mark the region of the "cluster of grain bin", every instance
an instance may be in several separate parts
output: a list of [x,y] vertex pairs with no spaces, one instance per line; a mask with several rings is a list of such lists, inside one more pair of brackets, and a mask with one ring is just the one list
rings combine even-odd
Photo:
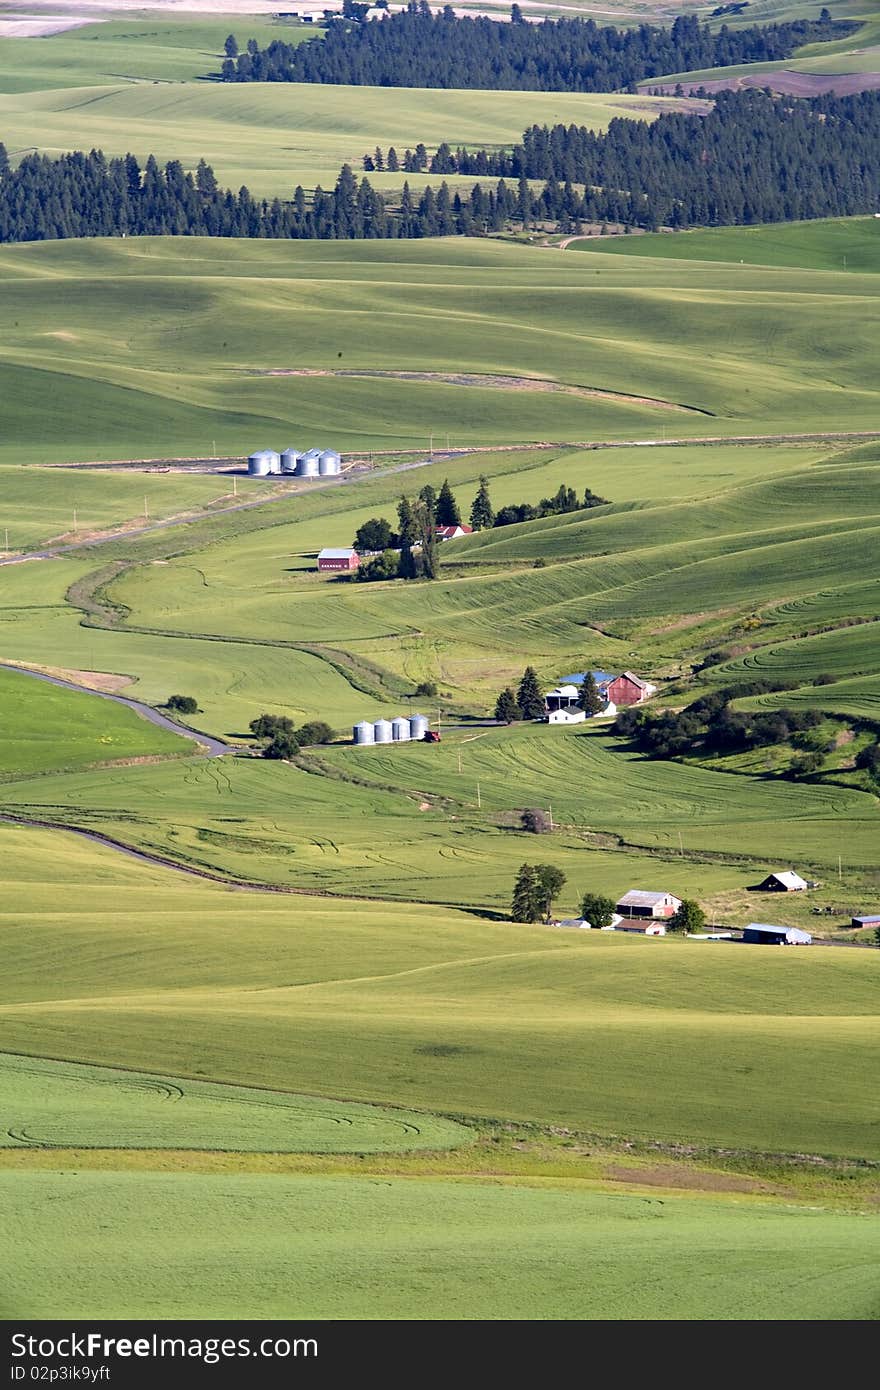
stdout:
[[353,726],[353,741],[355,745],[361,746],[423,740],[428,729],[428,720],[423,714],[415,714],[408,717],[398,716],[390,720],[381,718],[373,722],[364,720]]
[[279,453],[273,450],[259,450],[248,456],[248,473],[252,476],[264,476],[281,474],[303,478],[331,477],[340,475],[342,471],[341,456],[336,450],[314,448],[302,452],[290,446]]

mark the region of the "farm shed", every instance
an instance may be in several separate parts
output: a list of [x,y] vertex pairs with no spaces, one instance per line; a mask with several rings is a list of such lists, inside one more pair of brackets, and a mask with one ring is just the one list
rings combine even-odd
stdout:
[[650,683],[643,681],[631,672],[626,671],[612,680],[605,690],[606,697],[617,706],[630,706],[642,703],[656,692],[657,687]]
[[880,927],[880,914],[869,914],[865,915],[855,916],[851,918],[851,924],[853,928],[871,927]]
[[681,900],[670,893],[644,890],[630,890],[617,902],[615,910],[624,918],[671,918],[681,906]]
[[546,717],[546,723],[557,725],[561,724],[568,725],[580,723],[586,721],[586,713],[582,710],[573,707],[571,708],[560,708],[549,711]]
[[472,527],[463,523],[455,525],[438,526],[435,528],[438,541],[453,539],[472,534]]
[[577,687],[572,684],[563,684],[545,693],[545,706],[548,712],[563,710],[576,709],[579,695]]
[[766,924],[751,923],[744,928],[742,940],[747,943],[754,944],[811,944],[812,938],[810,934],[798,928]]
[[318,553],[318,571],[352,571],[358,568],[360,562],[358,552],[349,548],[324,548]]
[[759,891],[770,891],[783,892],[803,891],[807,889],[808,885],[804,879],[792,870],[771,872],[758,886]]

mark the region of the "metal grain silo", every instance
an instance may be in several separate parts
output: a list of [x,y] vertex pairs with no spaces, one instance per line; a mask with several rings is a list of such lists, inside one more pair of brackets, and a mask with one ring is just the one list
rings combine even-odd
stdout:
[[281,471],[286,474],[295,474],[297,470],[300,454],[295,448],[288,447],[281,453],[280,457]]
[[339,453],[333,450],[324,450],[320,453],[319,460],[319,472],[321,476],[338,476],[341,472],[341,457]]
[[279,453],[273,450],[263,451],[268,464],[268,472],[271,474],[279,474],[281,471],[281,461]]
[[311,478],[318,477],[320,470],[319,466],[320,452],[318,449],[311,449],[300,456],[297,469],[297,476]]
[[261,450],[249,455],[247,464],[248,468],[248,474],[252,476],[265,476],[270,472],[269,461],[266,450]]
[[353,740],[356,745],[370,745],[374,743],[374,728],[373,724],[367,721],[362,721],[353,726]]
[[422,741],[429,726],[428,719],[419,712],[410,716],[409,722],[410,728],[410,739]]
[[392,723],[385,719],[379,719],[373,724],[374,736],[374,742],[377,744],[384,744],[391,743],[393,738],[393,732]]
[[408,718],[400,717],[396,717],[391,721],[393,741],[409,741],[411,737],[411,733],[410,722]]

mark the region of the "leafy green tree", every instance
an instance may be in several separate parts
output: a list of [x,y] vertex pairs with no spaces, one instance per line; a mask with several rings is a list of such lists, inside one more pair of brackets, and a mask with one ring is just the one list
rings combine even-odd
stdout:
[[667,922],[667,930],[674,933],[696,934],[704,930],[706,923],[706,914],[696,900],[685,899],[678,910]]
[[358,582],[377,582],[397,578],[400,574],[400,557],[395,550],[385,550],[380,554],[373,557],[359,566],[355,573],[355,577]]
[[295,737],[291,734],[279,732],[272,739],[263,750],[262,757],[277,760],[287,760],[294,756],[299,750],[299,746]]
[[520,866],[514,886],[512,899],[511,916],[514,922],[531,923],[541,920],[542,908],[541,890],[535,866],[525,863]]
[[437,576],[440,564],[434,514],[425,501],[421,497],[413,503],[413,513],[420,550],[420,571],[424,578],[434,580]]
[[606,703],[601,694],[594,676],[591,670],[587,670],[579,692],[578,705],[589,717],[601,712]]
[[254,737],[261,740],[271,740],[277,735],[283,735],[294,736],[295,731],[293,722],[287,717],[265,713],[250,722],[249,727]]
[[372,518],[360,526],[354,536],[354,548],[360,552],[381,552],[391,547],[395,538],[390,523],[384,518]]
[[499,694],[495,708],[495,719],[508,725],[521,719],[521,712],[514,692],[511,687],[507,687]]
[[167,709],[183,714],[192,714],[197,713],[199,708],[197,700],[194,697],[176,694],[168,697],[166,704]]
[[470,513],[470,523],[474,531],[491,528],[494,524],[494,512],[490,498],[488,477],[481,474],[479,488],[472,505]]
[[431,681],[423,681],[418,684],[414,693],[415,697],[433,698],[437,696],[438,688],[435,682]]
[[224,45],[224,51],[228,59],[234,59],[238,57],[239,49],[236,38],[233,34],[229,34],[226,39]]
[[588,892],[584,894],[581,903],[581,917],[595,929],[600,929],[612,925],[615,909],[615,903],[608,897]]
[[521,718],[526,720],[543,718],[545,710],[545,700],[535,670],[530,665],[525,671],[521,679],[517,694],[517,703],[521,712]]
[[520,824],[524,831],[537,834],[548,832],[551,828],[550,818],[546,812],[539,808],[527,808],[521,813]]
[[323,745],[331,743],[333,739],[333,730],[324,720],[308,721],[297,729],[295,735],[296,741],[300,747]]
[[447,478],[443,483],[437,500],[436,517],[436,525],[441,526],[456,526],[461,524],[461,516],[459,506]]
[[535,868],[540,906],[546,921],[550,922],[553,903],[558,897],[567,880],[566,874],[559,867],[549,864],[538,864]]

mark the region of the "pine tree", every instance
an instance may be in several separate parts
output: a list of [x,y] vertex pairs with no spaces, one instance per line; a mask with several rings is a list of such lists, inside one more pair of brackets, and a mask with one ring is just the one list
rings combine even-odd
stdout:
[[605,707],[606,702],[600,692],[594,676],[591,670],[587,670],[578,696],[578,706],[589,716],[593,716],[601,712]]
[[512,898],[511,915],[513,922],[532,923],[540,920],[542,907],[540,896],[540,889],[535,866],[525,863],[520,866],[515,883]]
[[228,59],[234,59],[238,56],[239,50],[236,38],[233,34],[229,34],[226,39],[224,45],[224,51]]
[[436,526],[437,510],[437,494],[435,489],[430,484],[426,484],[419,492],[419,497],[425,504],[428,509],[433,520]]
[[0,141],[0,178],[8,172],[10,167],[8,153],[4,143]]
[[511,687],[507,687],[500,693],[496,702],[494,718],[498,721],[509,725],[521,717],[515,694]]
[[455,497],[447,478],[443,483],[437,501],[436,520],[437,526],[457,526],[461,524],[461,514]]
[[481,475],[479,488],[471,508],[470,517],[470,524],[475,531],[492,528],[494,520],[494,512],[490,498],[488,477]]
[[550,922],[553,904],[567,881],[567,877],[563,870],[554,865],[546,864],[535,865],[535,874],[537,882],[538,902],[547,922]]
[[543,718],[545,710],[545,702],[535,670],[530,665],[525,671],[521,679],[517,694],[517,703],[520,709],[522,718],[526,720]]

